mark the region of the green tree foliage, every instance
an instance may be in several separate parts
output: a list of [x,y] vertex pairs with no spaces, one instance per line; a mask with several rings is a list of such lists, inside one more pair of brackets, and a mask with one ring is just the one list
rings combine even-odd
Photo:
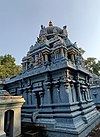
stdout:
[[15,58],[8,54],[9,55],[0,56],[0,79],[8,78],[16,75],[20,73],[21,73],[21,66],[16,65],[15,62]]
[[[100,76],[100,60],[97,61],[97,59],[93,57],[90,57],[86,59],[85,58],[84,63],[85,67],[89,69],[90,71],[98,76]],[[79,48],[79,50],[82,56],[85,52],[85,50],[81,48]]]
[[100,61],[97,61],[97,59],[93,57],[90,57],[86,59],[85,62],[85,66],[91,71],[98,76],[100,76]]

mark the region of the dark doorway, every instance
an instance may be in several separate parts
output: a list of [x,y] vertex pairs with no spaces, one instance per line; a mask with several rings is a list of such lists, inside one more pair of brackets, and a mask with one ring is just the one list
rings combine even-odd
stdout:
[[5,112],[4,125],[4,130],[6,134],[7,137],[13,137],[13,127],[14,115],[14,111],[13,110],[9,110]]
[[41,108],[40,107],[41,102],[39,93],[36,94],[37,100],[37,108]]

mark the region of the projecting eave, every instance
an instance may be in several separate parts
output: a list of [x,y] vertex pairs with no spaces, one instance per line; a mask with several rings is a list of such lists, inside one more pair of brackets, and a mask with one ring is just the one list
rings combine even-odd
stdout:
[[89,70],[84,67],[79,65],[78,67],[77,65],[77,70],[85,74],[87,74],[91,79],[92,77],[92,75],[89,71]]

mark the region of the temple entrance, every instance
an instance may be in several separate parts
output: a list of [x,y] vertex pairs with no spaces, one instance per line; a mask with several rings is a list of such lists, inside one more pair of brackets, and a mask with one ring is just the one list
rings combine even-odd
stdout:
[[13,110],[9,110],[5,112],[4,125],[4,132],[5,132],[7,137],[13,137],[13,127],[14,115],[14,111]]

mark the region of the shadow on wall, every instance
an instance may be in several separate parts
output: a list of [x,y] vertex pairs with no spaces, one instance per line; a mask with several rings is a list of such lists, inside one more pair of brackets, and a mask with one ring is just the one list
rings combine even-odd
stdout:
[[48,135],[46,135],[45,128],[46,127],[36,126],[32,123],[22,123],[22,137],[48,137]]

